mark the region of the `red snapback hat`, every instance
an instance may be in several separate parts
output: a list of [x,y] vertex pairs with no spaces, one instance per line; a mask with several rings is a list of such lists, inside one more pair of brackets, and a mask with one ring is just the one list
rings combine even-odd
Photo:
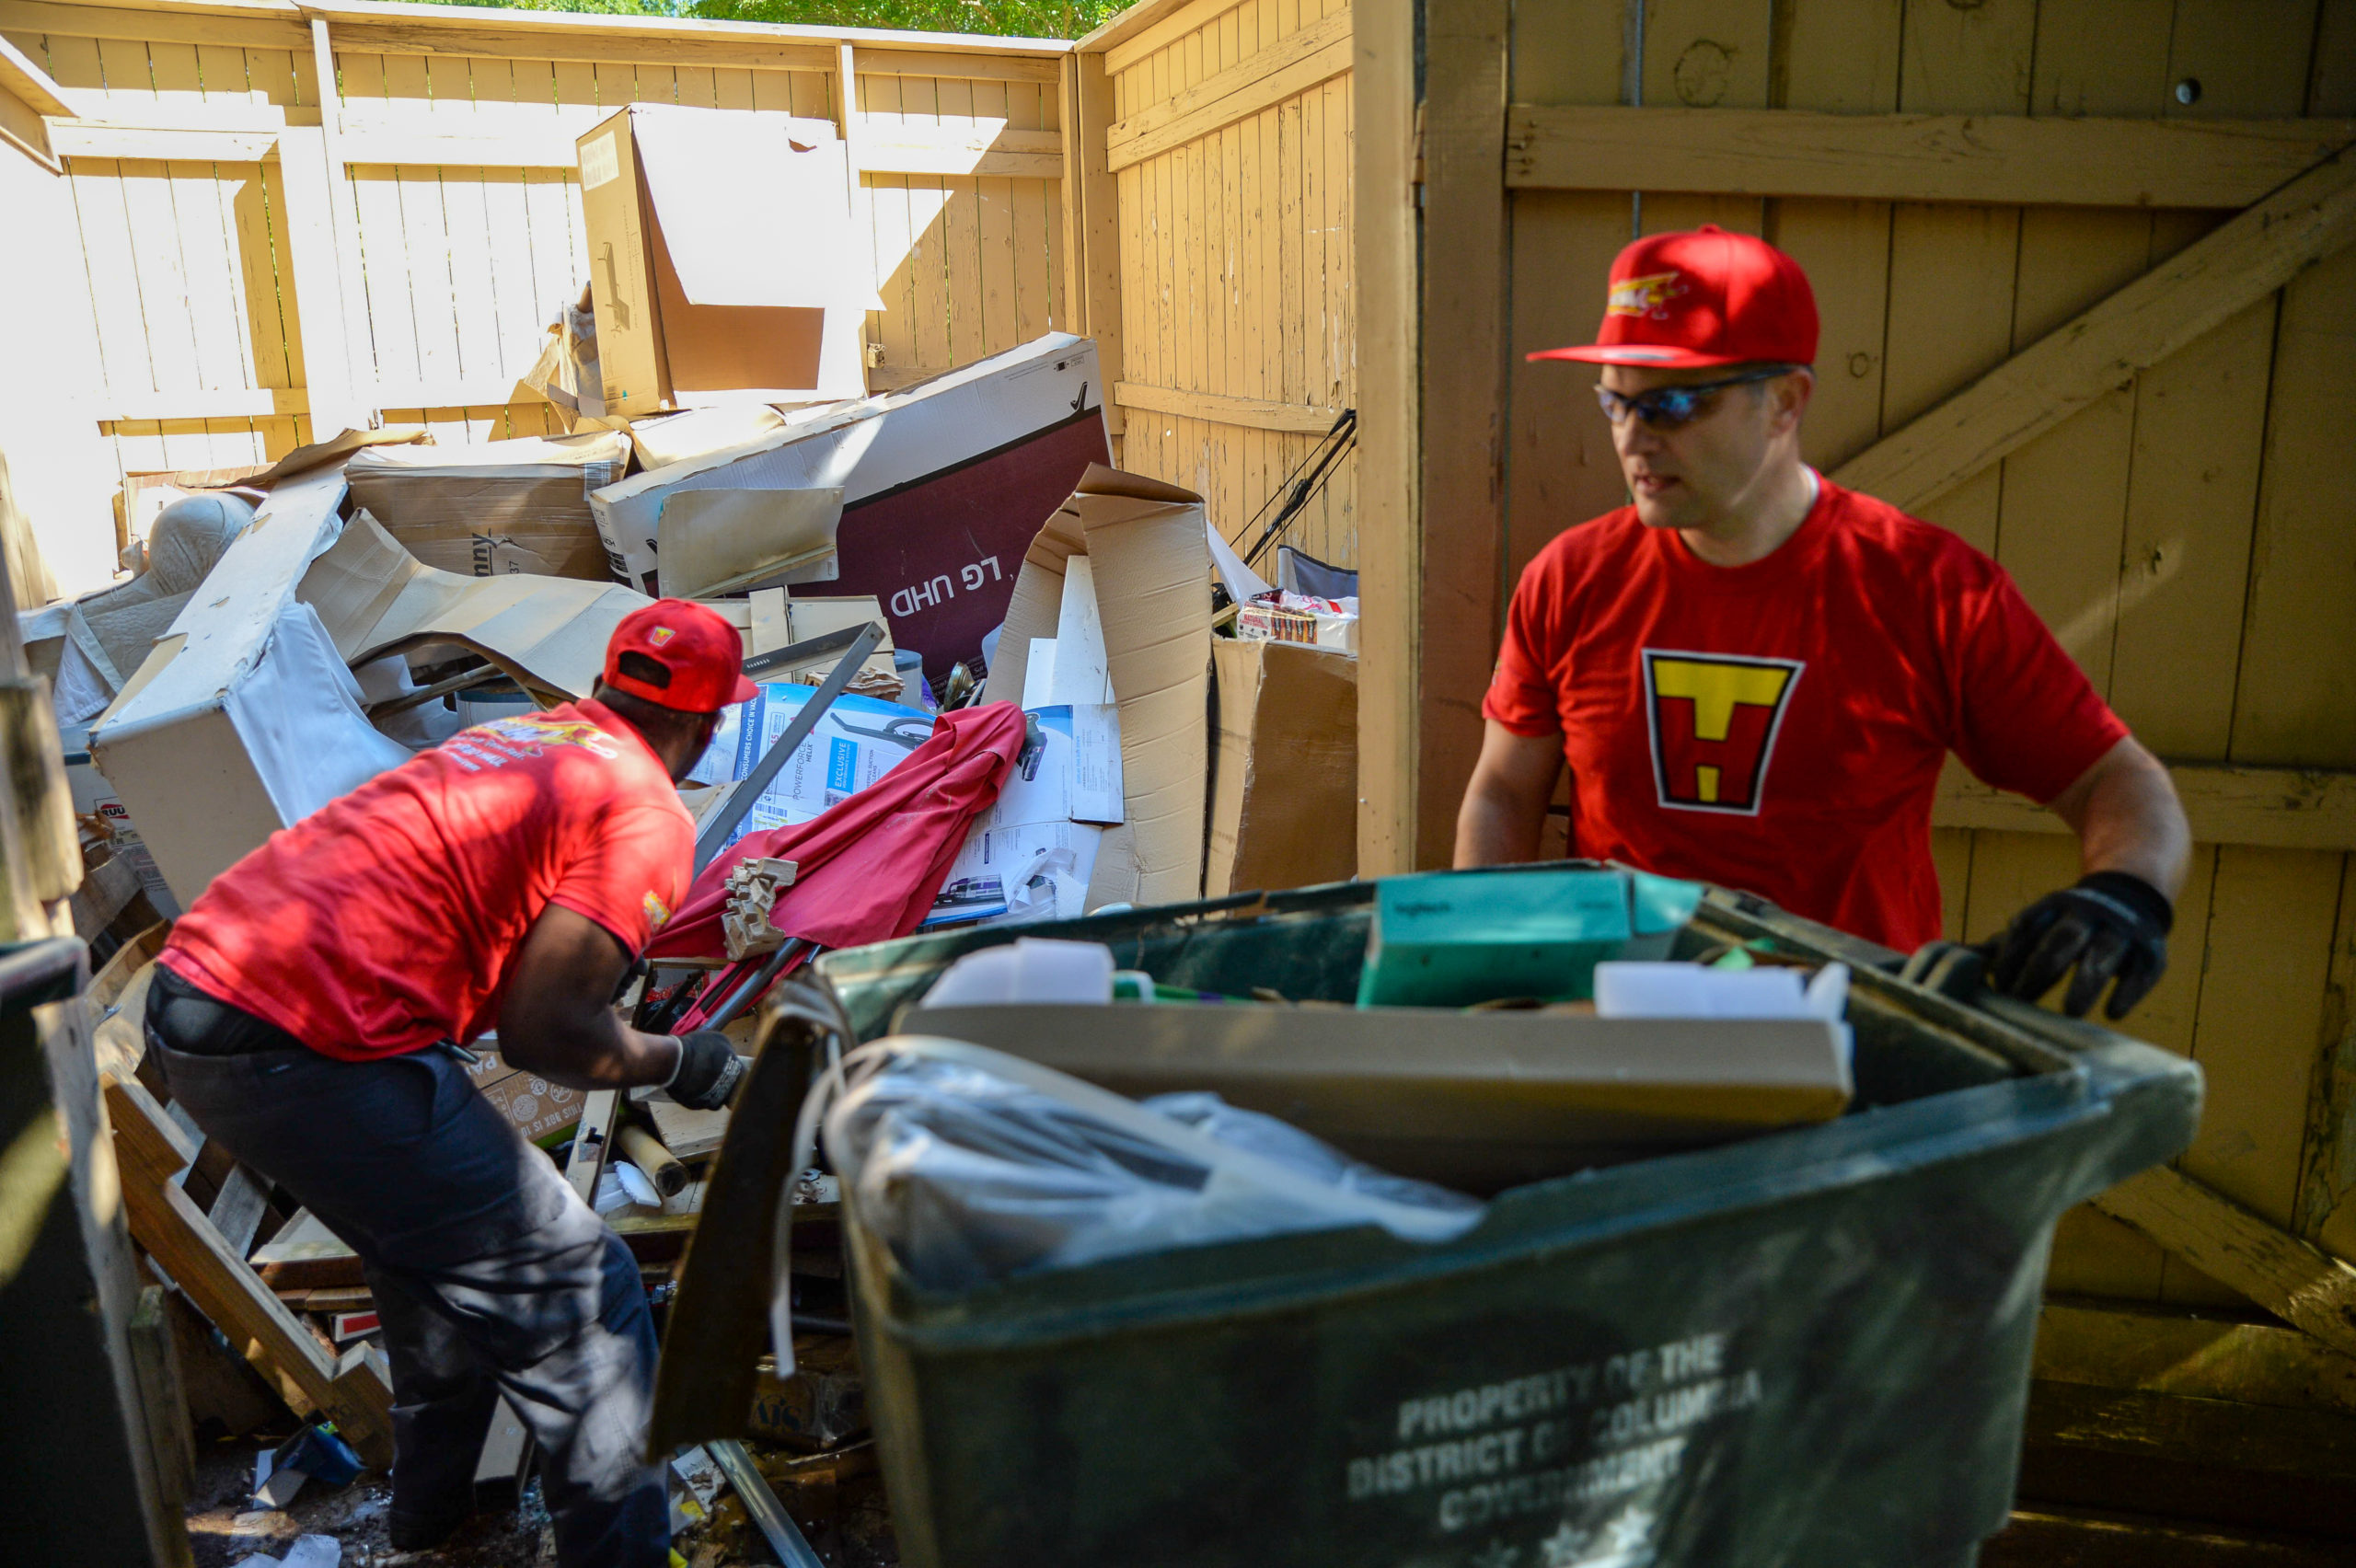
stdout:
[[[756,696],[757,686],[743,674],[743,639],[730,622],[707,605],[668,597],[631,613],[617,626],[606,649],[603,680],[609,686],[665,708],[694,713],[710,713]],[[621,667],[623,654],[641,654],[664,673],[660,680],[625,674]]]
[[1751,363],[1813,363],[1820,326],[1812,290],[1801,267],[1786,254],[1757,237],[1706,225],[1698,230],[1658,234],[1637,240],[1622,249],[1609,273],[1607,304],[1596,342],[1530,352],[1530,361],[1554,359],[1644,366],[1700,367]]

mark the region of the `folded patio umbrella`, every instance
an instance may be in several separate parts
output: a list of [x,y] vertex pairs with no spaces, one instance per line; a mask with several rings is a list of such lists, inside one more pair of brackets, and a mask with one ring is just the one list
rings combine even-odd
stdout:
[[[1003,702],[942,713],[929,739],[877,781],[805,824],[747,834],[713,860],[696,880],[681,907],[647,950],[650,959],[723,956],[722,917],[729,870],[749,857],[794,860],[797,878],[771,907],[770,923],[783,934],[833,950],[907,935],[925,918],[976,817],[997,801],[1024,740],[1025,717],[1016,703]],[[720,973],[679,1026],[693,1028],[710,1002],[727,995],[766,960],[763,954]]]

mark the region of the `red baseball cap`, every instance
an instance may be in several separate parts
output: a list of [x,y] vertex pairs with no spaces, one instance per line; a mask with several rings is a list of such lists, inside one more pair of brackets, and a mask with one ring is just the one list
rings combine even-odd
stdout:
[[[735,628],[714,609],[690,601],[667,597],[629,614],[615,628],[606,651],[603,677],[606,685],[663,707],[691,713],[709,713],[755,697],[758,686],[743,674],[744,643]],[[621,667],[623,654],[641,654],[664,673],[660,680],[625,674]]]
[[1812,363],[1818,350],[1819,320],[1810,284],[1797,262],[1761,239],[1706,225],[1698,230],[1665,233],[1639,239],[1622,249],[1609,272],[1607,306],[1595,342],[1531,352],[1527,359],[1669,367],[1705,367],[1750,363]]

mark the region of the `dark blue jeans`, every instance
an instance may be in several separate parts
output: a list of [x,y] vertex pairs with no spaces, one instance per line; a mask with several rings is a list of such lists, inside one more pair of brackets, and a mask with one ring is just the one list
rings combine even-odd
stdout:
[[[256,1019],[161,975],[150,994],[146,1035],[176,1101],[240,1160],[283,1186],[361,1256],[383,1325],[395,1397],[394,1518],[421,1530],[456,1523],[471,1509],[473,1470],[501,1392],[534,1433],[562,1568],[664,1568],[668,1561],[667,1504],[660,1470],[641,1458],[657,1345],[636,1262],[548,1160],[475,1090],[462,1066],[438,1050],[355,1064],[319,1055]],[[225,1046],[252,1046],[259,1029],[285,1045],[219,1054]]]

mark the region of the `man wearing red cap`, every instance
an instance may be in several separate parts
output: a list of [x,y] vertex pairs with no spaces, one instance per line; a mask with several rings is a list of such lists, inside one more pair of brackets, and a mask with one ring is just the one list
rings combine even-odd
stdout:
[[1796,261],[1761,240],[1708,227],[1640,239],[1615,260],[1599,340],[1530,356],[1592,362],[1632,502],[1553,539],[1522,573],[1486,700],[1484,744],[1460,812],[1455,862],[1467,866],[1531,859],[1563,765],[1573,773],[1573,852],[1743,888],[1799,914],[1907,951],[1940,934],[1940,899],[1928,834],[1936,778],[1950,749],[1982,779],[2045,803],[2078,834],[2085,877],[2021,912],[1990,951],[1999,988],[2033,1000],[2074,969],[2063,1006],[2080,1015],[2109,986],[2108,1016],[2120,1018],[2158,982],[2190,837],[2165,769],[2129,734],[1997,564],[1947,532],[1826,480],[1800,460],[1799,428],[1810,398],[1819,323],[1809,283]]
[[724,706],[752,697],[736,631],[709,607],[666,599],[633,613],[615,631],[594,698],[467,730],[278,833],[213,882],[179,923],[159,956],[145,1018],[147,1041],[176,1101],[241,1160],[282,1186],[360,1254],[385,1332],[396,1401],[391,1544],[403,1551],[433,1546],[468,1516],[477,1456],[501,1394],[532,1429],[565,1568],[659,1568],[668,1561],[668,1507],[660,1472],[641,1455],[657,1346],[633,1257],[540,1154],[472,1088],[456,1048],[495,1028],[505,1062],[576,1090],[662,1086],[683,1105],[724,1105],[743,1066],[722,1034],[648,1035],[626,1026],[611,1006],[628,968],[689,886],[694,831],[674,787],[708,747]]

